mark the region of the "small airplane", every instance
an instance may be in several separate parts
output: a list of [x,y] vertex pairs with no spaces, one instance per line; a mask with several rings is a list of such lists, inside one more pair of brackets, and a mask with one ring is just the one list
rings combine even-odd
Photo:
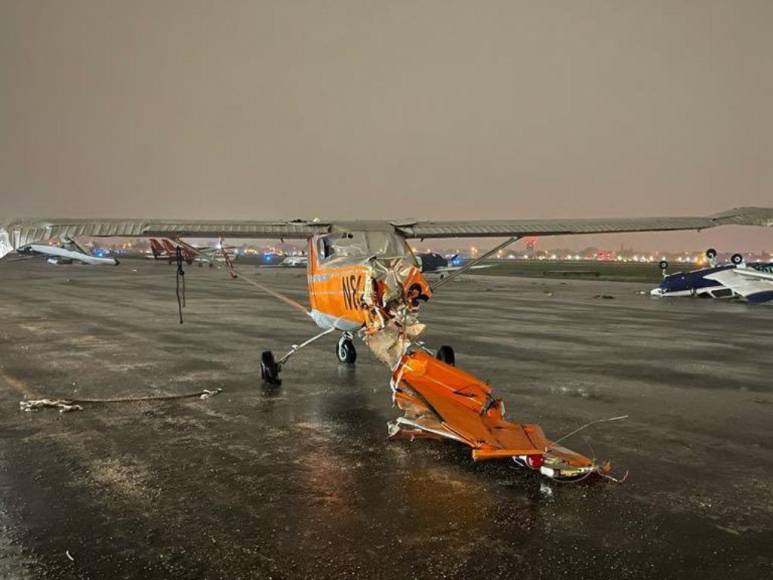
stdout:
[[718,264],[716,249],[709,248],[706,253],[710,267],[686,272],[668,274],[669,263],[665,260],[660,262],[663,277],[659,286],[651,290],[650,295],[658,297],[681,297],[685,296],[724,299],[742,299],[753,304],[764,303],[773,300],[773,263],[753,262],[747,264],[741,254],[733,254],[728,264]]
[[[464,263],[458,254],[448,258],[434,252],[416,253],[416,257],[420,265],[422,274],[437,274],[442,278],[447,274],[458,270],[462,268]],[[477,264],[470,269],[483,269],[492,267],[496,264]]]
[[304,267],[308,265],[308,256],[304,255],[285,256],[280,265],[284,267]]
[[[150,238],[149,242],[151,249],[151,254],[146,254],[146,258],[154,260],[164,260],[171,264],[177,261],[177,246],[167,239],[162,239]],[[183,261],[189,265],[193,264],[196,254],[187,248],[187,244],[179,245]]]
[[74,239],[67,236],[63,236],[53,245],[38,243],[33,243],[27,244],[16,249],[17,253],[24,257],[47,256],[47,262],[54,265],[67,264],[71,264],[75,262],[91,265],[118,265],[119,261],[112,257],[96,256],[82,246]]
[[179,248],[182,261],[190,265],[196,262],[200,267],[207,263],[211,268],[217,263],[233,262],[237,260],[236,248],[231,246],[224,246],[222,237],[219,241],[217,247],[196,247],[180,239],[171,240],[167,238],[150,238],[151,254],[146,258],[157,260],[166,260],[170,264],[176,263]]
[[[262,353],[260,362],[261,378],[271,389],[281,383],[280,374],[299,351],[330,333],[340,333],[336,353],[339,363],[354,364],[357,354],[353,340],[357,335],[390,370],[392,400],[405,414],[389,424],[389,437],[449,439],[470,447],[474,461],[507,459],[552,479],[576,481],[594,475],[611,478],[610,465],[569,450],[560,443],[587,425],[555,440],[548,439],[539,425],[507,420],[504,401],[495,397],[490,384],[457,367],[453,347],[444,345],[433,351],[419,338],[426,326],[419,321],[420,308],[445,284],[523,237],[656,231],[701,230],[726,225],[773,226],[773,208],[738,208],[706,217],[450,221],[446,222],[418,221],[223,221],[80,219],[19,220],[0,227],[0,257],[17,248],[59,236],[160,237],[298,239],[307,240],[308,306],[241,276],[311,318],[323,331],[292,347],[278,359],[270,349]],[[507,238],[502,242],[432,285],[425,277],[407,239],[460,238]]]
[[283,267],[281,268],[306,266],[308,262],[307,256],[303,255],[286,255],[282,253],[268,251],[257,254],[257,260],[258,262],[256,266],[258,269]]
[[258,270],[269,268],[306,267],[308,263],[308,257],[305,255],[285,255],[280,253],[268,252],[264,252],[257,255],[258,264],[255,266]]

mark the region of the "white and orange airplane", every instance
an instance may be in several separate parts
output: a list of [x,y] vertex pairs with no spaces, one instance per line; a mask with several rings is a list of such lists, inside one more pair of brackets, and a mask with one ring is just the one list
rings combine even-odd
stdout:
[[[453,349],[447,345],[431,352],[419,338],[425,326],[418,319],[419,309],[439,287],[525,236],[539,236],[706,229],[724,225],[773,226],[773,208],[739,208],[707,217],[657,218],[513,220],[436,222],[416,221],[380,221],[328,222],[295,220],[291,222],[82,219],[43,219],[15,221],[0,227],[0,258],[13,250],[54,238],[85,236],[94,237],[223,238],[306,239],[308,244],[308,276],[309,308],[296,303],[323,331],[276,359],[271,351],[262,352],[261,374],[265,383],[280,384],[280,374],[294,354],[317,339],[334,332],[341,333],[337,351],[338,361],[351,364],[356,360],[355,335],[359,336],[380,360],[390,367],[392,397],[404,414],[390,425],[390,437],[448,438],[471,447],[474,460],[509,458],[552,479],[577,480],[596,474],[609,477],[609,466],[569,450],[546,437],[539,425],[507,421],[503,401],[494,397],[490,385],[455,366]],[[431,286],[424,277],[407,239],[505,237],[505,241]]]

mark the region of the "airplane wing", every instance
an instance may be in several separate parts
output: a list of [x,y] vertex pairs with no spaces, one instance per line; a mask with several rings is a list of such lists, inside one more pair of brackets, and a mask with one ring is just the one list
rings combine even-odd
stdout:
[[43,242],[53,238],[88,236],[86,237],[142,237],[175,238],[187,237],[202,238],[217,238],[221,237],[238,238],[306,239],[317,233],[324,233],[330,231],[330,224],[313,221],[305,222],[300,220],[283,222],[279,221],[203,220],[107,219],[92,218],[90,219],[32,219],[16,220],[4,225],[0,223],[0,258],[20,247],[36,242]]
[[738,208],[706,217],[617,218],[578,219],[451,221],[429,222],[415,221],[369,222],[270,221],[135,219],[42,219],[20,220],[0,226],[0,258],[22,246],[59,237],[133,237],[258,238],[305,239],[315,234],[358,229],[377,229],[392,228],[407,238],[512,237],[686,230],[699,230],[725,225],[773,226],[773,208]]
[[394,223],[395,227],[409,238],[509,237],[641,232],[652,231],[699,230],[725,225],[744,225],[773,227],[773,208],[761,208],[747,207],[735,209],[705,217],[606,218],[584,219],[543,219],[462,221],[414,222]]
[[767,280],[773,282],[773,274],[756,270],[752,268],[738,268],[734,271],[740,275],[749,278],[755,278],[761,280]]
[[710,274],[705,275],[704,277],[718,282],[752,303],[761,303],[773,300],[773,275],[760,272],[747,268],[738,267],[733,269],[723,270]]

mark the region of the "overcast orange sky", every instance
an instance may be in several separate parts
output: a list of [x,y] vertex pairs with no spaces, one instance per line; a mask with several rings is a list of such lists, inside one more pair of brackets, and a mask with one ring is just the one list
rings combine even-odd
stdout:
[[[223,218],[375,218],[410,217],[430,219],[703,215],[742,205],[773,205],[773,1],[623,1],[366,1],[0,0],[0,221],[13,216],[68,216]],[[683,234],[647,234],[555,241],[578,247],[626,243],[644,249],[716,246],[726,251],[773,249],[773,231],[738,228]]]

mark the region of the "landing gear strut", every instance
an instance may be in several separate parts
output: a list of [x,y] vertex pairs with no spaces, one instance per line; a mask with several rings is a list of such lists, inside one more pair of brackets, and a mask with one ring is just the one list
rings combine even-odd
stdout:
[[278,386],[282,384],[279,375],[284,365],[293,354],[312,343],[335,330],[335,328],[329,328],[300,344],[295,345],[283,356],[278,360],[276,360],[272,351],[264,351],[261,356],[260,364],[261,378],[266,384]]
[[353,341],[353,337],[351,333],[345,332],[341,337],[338,342],[336,350],[336,353],[338,361],[345,364],[354,364],[356,360],[357,356],[356,350]]

